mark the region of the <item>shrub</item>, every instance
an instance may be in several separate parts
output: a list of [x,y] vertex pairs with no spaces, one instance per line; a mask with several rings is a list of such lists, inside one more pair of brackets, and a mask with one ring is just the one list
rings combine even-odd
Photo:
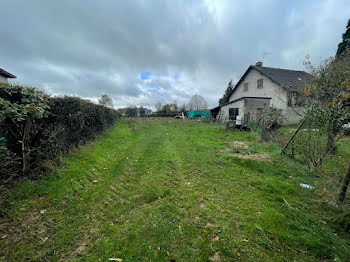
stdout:
[[281,125],[282,121],[282,111],[283,110],[272,107],[268,107],[270,108],[264,108],[261,113],[261,114],[257,115],[257,120],[258,124],[255,126],[255,130],[257,129],[258,125],[260,125],[262,130],[261,135],[261,140],[264,141],[275,141],[276,139],[276,132],[277,128]]
[[[2,83],[0,86],[0,111],[1,133],[7,135],[2,138],[9,150],[16,155],[21,158],[21,171],[22,175],[26,174],[30,168],[31,164],[31,155],[35,154],[35,145],[38,138],[39,129],[36,128],[38,119],[45,118],[48,114],[48,96],[41,91],[34,88]],[[6,159],[9,153],[5,153],[1,156]]]
[[0,84],[0,162],[5,164],[0,169],[0,177],[2,180],[10,177],[17,176],[33,177],[38,175],[45,169],[44,166],[45,161],[50,160],[56,161],[62,154],[66,154],[74,147],[87,142],[93,139],[99,134],[115,123],[119,115],[115,110],[88,102],[76,97],[50,97],[38,89],[16,85]]

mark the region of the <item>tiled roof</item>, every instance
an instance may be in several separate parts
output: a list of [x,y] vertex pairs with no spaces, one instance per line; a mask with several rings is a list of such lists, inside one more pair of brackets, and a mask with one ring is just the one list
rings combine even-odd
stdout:
[[16,78],[16,76],[0,68],[0,75],[1,75],[7,78]]
[[272,81],[289,91],[302,91],[305,87],[308,82],[311,81],[311,75],[303,71],[292,70],[276,68],[266,67],[254,65],[251,65],[246,71],[237,83],[233,89],[230,95],[231,96],[242,81],[244,81],[245,76],[253,69],[258,71],[267,77]]
[[250,66],[255,69],[276,83],[291,91],[300,91],[304,89],[306,84],[311,80],[311,75],[303,71],[290,70],[277,68],[266,67]]

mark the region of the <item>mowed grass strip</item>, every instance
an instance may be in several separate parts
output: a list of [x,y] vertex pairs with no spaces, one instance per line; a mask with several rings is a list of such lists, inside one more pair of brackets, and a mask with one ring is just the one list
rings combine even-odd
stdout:
[[[308,203],[315,197],[311,191],[299,187],[300,182],[313,183],[316,178],[302,167],[291,162],[280,155],[278,146],[258,143],[253,134],[241,132],[227,132],[217,125],[210,125],[198,122],[166,119],[145,119],[120,122],[103,136],[91,144],[83,147],[62,160],[61,167],[44,179],[24,182],[15,189],[8,201],[8,216],[1,218],[0,258],[5,261],[106,261],[110,258],[120,258],[125,261],[307,261],[349,259],[350,255],[348,243],[337,235],[328,225],[308,209]],[[254,152],[270,156],[260,160],[238,157],[232,149],[234,140],[249,144]]]

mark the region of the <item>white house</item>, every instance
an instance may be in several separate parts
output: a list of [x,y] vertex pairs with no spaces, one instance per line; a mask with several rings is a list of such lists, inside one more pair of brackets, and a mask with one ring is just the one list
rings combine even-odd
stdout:
[[281,110],[285,119],[284,123],[290,123],[298,121],[302,116],[304,109],[301,102],[300,94],[304,89],[306,85],[312,76],[303,71],[290,70],[277,68],[263,67],[262,62],[259,62],[254,65],[249,66],[249,67],[235,86],[229,98],[229,102],[221,106],[220,110],[221,120],[225,121],[230,120],[235,120],[237,115],[241,116],[245,123],[256,119],[257,113],[264,108],[269,107],[274,107]]
[[8,82],[8,78],[15,78],[17,77],[12,74],[0,68],[0,82],[6,82],[6,83]]

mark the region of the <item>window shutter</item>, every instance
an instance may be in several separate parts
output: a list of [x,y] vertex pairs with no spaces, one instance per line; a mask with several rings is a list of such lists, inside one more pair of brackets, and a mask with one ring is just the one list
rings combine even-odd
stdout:
[[248,83],[244,83],[244,91],[248,91]]

